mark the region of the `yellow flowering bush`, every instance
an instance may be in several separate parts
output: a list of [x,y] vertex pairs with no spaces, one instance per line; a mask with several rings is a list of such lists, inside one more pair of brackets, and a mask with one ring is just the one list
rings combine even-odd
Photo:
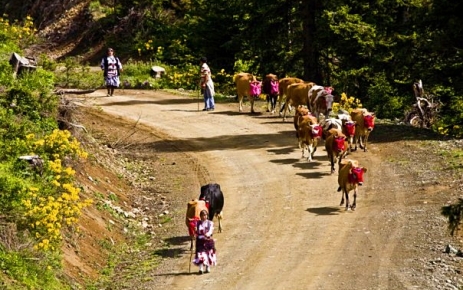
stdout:
[[74,186],[75,170],[70,167],[63,164],[63,160],[67,158],[77,159],[78,158],[86,158],[87,154],[81,147],[79,142],[71,136],[69,131],[54,130],[51,134],[47,135],[40,139],[35,139],[35,134],[30,134],[26,136],[26,141],[30,146],[31,154],[36,154],[45,160],[42,180],[46,180],[46,183],[41,183],[36,186],[30,186],[21,194],[22,198],[21,203],[24,209],[24,215],[27,220],[26,226],[38,242],[34,246],[35,250],[52,251],[57,250],[62,237],[62,230],[67,227],[75,225],[80,217],[82,209],[92,203],[90,199],[82,200],[80,196],[80,189]]
[[[37,154],[42,154],[44,153],[53,157],[53,159],[61,159],[67,156],[75,158],[82,157],[80,158],[85,158],[89,155],[80,147],[80,143],[76,139],[72,137],[70,132],[66,130],[60,130],[56,129],[49,135],[45,136],[41,139],[36,140],[32,142],[31,151]],[[30,140],[35,138],[35,134],[31,134],[25,137]]]
[[341,109],[350,112],[354,109],[358,108],[362,108],[362,104],[361,104],[360,100],[354,97],[347,97],[347,93],[342,93],[341,95],[340,102],[334,102],[332,108],[333,106],[333,112],[337,112]]
[[38,30],[34,27],[33,20],[30,16],[27,16],[23,23],[16,21],[11,25],[8,20],[0,16],[0,33],[7,35],[9,38],[21,40],[18,42],[21,47],[26,47],[32,42],[36,40],[34,36],[37,31]]

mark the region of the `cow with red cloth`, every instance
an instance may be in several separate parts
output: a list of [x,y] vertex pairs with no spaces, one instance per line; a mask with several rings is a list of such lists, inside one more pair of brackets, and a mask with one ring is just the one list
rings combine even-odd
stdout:
[[[355,210],[356,206],[356,201],[358,189],[359,186],[363,185],[364,180],[363,173],[367,172],[367,168],[359,166],[358,160],[352,160],[348,159],[340,163],[340,168],[338,178],[338,182],[339,186],[337,191],[339,192],[342,191],[342,197],[340,205],[342,206],[344,203],[344,196],[345,198],[346,206],[346,210],[350,209]],[[349,192],[353,190],[354,192],[354,199],[352,205],[350,204],[349,197]]]

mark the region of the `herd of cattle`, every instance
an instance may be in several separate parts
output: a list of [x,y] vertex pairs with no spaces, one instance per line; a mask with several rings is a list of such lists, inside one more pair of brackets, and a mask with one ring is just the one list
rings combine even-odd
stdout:
[[[358,187],[363,184],[363,175],[368,169],[361,166],[357,160],[345,158],[353,151],[357,151],[357,145],[366,152],[369,134],[374,129],[375,114],[364,108],[354,109],[350,112],[342,110],[333,115],[332,107],[335,97],[331,94],[334,88],[321,86],[311,82],[306,82],[298,78],[289,77],[278,80],[277,75],[267,74],[261,83],[262,91],[267,97],[267,112],[274,114],[277,109],[285,122],[287,112],[295,108],[294,119],[294,126],[299,147],[302,151],[302,158],[312,161],[319,142],[323,140],[330,164],[331,174],[335,173],[335,165],[338,164],[338,192],[342,192],[341,205],[345,205],[346,210],[355,210]],[[219,233],[222,229],[221,224],[222,212],[224,201],[223,193],[218,184],[208,184],[201,187],[201,193],[199,198],[189,202],[187,207],[186,224],[193,243],[195,225],[199,217],[199,212],[203,209],[208,210],[210,220],[217,216],[219,224]],[[249,73],[239,73],[234,76],[239,104],[239,111],[242,112],[244,97],[248,99],[251,105],[251,112],[255,114],[254,105],[255,99],[251,91],[251,84],[256,81],[256,77]],[[353,202],[350,204],[349,195],[353,190]]]

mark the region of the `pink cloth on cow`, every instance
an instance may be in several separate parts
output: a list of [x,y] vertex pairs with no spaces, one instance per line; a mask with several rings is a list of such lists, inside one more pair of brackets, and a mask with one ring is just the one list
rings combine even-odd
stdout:
[[257,96],[261,94],[261,82],[255,81],[254,81],[250,83],[250,94],[253,96]]
[[280,93],[279,92],[279,83],[278,81],[272,80],[271,83],[271,93],[272,95]]

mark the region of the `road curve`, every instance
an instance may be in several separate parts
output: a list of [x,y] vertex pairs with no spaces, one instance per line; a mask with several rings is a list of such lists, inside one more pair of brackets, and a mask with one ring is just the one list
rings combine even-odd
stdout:
[[[292,121],[282,122],[281,118],[265,112],[262,107],[258,107],[260,114],[238,113],[238,104],[217,104],[215,111],[203,112],[197,99],[159,92],[122,90],[112,98],[104,97],[105,92],[100,90],[86,96],[84,104],[99,107],[107,113],[139,121],[164,132],[176,140],[182,150],[194,156],[210,173],[206,182],[218,182],[225,193],[224,232],[214,234],[218,251],[218,265],[212,269],[212,273],[200,276],[188,274],[188,259],[179,259],[174,272],[164,277],[168,289],[344,289],[407,289],[410,285],[399,276],[401,268],[390,260],[400,240],[404,221],[400,218],[391,219],[384,205],[404,198],[400,190],[392,184],[378,184],[379,177],[396,178],[394,171],[382,162],[378,154],[380,144],[369,143],[369,152],[357,151],[350,156],[369,168],[364,186],[360,188],[356,212],[348,211],[338,205],[342,196],[337,191],[337,174],[331,175],[329,163],[322,143],[318,148],[314,161],[310,163],[303,159],[297,145]],[[400,211],[403,206],[399,201],[393,210]]]

